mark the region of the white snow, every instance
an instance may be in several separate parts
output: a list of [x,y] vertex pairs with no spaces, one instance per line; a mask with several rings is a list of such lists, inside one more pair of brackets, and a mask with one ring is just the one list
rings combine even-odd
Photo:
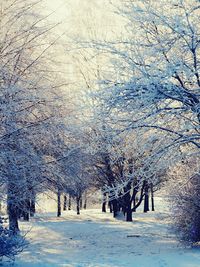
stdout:
[[169,220],[168,213],[150,212],[146,215],[141,212],[134,213],[134,222],[126,222],[121,219],[114,219],[110,213],[102,213],[100,209],[95,209],[83,210],[79,216],[73,211],[66,211],[61,218],[56,218],[55,213],[44,213],[39,214],[29,223],[21,222],[21,227],[24,231],[31,230],[27,233],[27,237],[30,241],[30,245],[22,254],[18,256],[14,265],[16,267],[39,267],[37,266],[46,267],[54,266],[71,267],[129,267],[200,267],[200,251],[196,248],[182,248],[169,229]]

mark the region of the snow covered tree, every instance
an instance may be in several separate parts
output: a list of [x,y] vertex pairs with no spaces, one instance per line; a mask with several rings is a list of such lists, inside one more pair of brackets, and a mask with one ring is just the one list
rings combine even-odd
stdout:
[[[7,207],[9,219],[9,228],[14,232],[19,231],[18,222],[18,218],[23,214],[24,218],[28,219],[28,213],[35,198],[36,189],[43,179],[45,162],[44,153],[45,138],[49,139],[55,129],[55,120],[58,124],[60,114],[58,110],[62,107],[62,94],[58,94],[62,79],[58,82],[59,73],[52,68],[52,47],[56,42],[57,38],[51,36],[51,31],[55,26],[48,23],[39,11],[40,5],[40,1],[10,1],[1,1],[1,13],[0,22],[1,26],[0,39],[0,107],[1,111],[0,120],[0,145],[1,149],[0,156],[1,168],[0,175],[1,183],[7,187]],[[34,211],[34,205],[32,205],[32,214]]]
[[[198,243],[200,240],[199,228],[200,230],[199,221],[199,215],[200,217],[199,208],[199,192],[200,188],[199,183],[199,156],[188,157],[186,151],[184,156],[182,154],[182,160],[180,161],[170,170],[169,175],[170,179],[168,185],[167,185],[169,197],[169,201],[172,212],[172,217],[175,227],[175,232],[180,241],[186,244],[191,245]],[[176,184],[176,187],[173,185]]]
[[[90,137],[91,139],[89,152],[91,153],[92,157],[91,163],[93,167],[94,179],[93,183],[98,188],[102,190],[103,194],[103,198],[102,211],[105,211],[105,202],[108,197],[110,207],[115,218],[120,210],[122,210],[126,216],[127,221],[132,221],[132,214],[141,204],[143,200],[147,204],[149,199],[149,195],[159,187],[165,179],[166,166],[169,164],[166,158],[161,160],[162,150],[165,144],[158,134],[152,138],[151,135],[152,131],[147,132],[141,130],[136,133],[119,131],[118,125],[114,125],[102,118],[102,112],[98,116],[94,115],[94,120],[91,126]],[[98,102],[97,104],[97,111],[98,109]],[[165,142],[167,139],[165,135]]]
[[[170,1],[166,4],[162,1],[157,2],[141,1],[127,1],[125,5],[118,11],[128,19],[127,28],[128,32],[120,42],[114,42],[102,44],[96,44],[96,48],[106,50],[112,54],[114,64],[113,68],[119,73],[118,78],[111,81],[103,81],[106,89],[109,85],[109,90],[105,90],[105,99],[110,107],[116,108],[122,111],[122,117],[117,117],[115,111],[116,123],[120,118],[126,128],[133,129],[141,127],[145,128],[154,128],[161,132],[165,131],[174,138],[174,144],[179,145],[189,143],[199,149],[199,85],[199,31],[198,16],[199,8],[198,1],[191,1],[183,0],[175,4],[174,1]],[[124,116],[129,113],[132,118],[133,114],[135,119],[131,120],[129,115],[125,121]],[[178,123],[174,126],[175,119]]]
[[[199,111],[199,69],[200,41],[199,43],[200,30],[198,21],[199,13],[199,1],[193,0],[167,1],[155,1],[140,0],[136,1],[121,1],[118,6],[117,13],[125,19],[127,23],[121,38],[105,41],[94,40],[88,45],[97,51],[101,51],[110,56],[112,65],[109,72],[110,76],[103,75],[106,71],[107,65],[100,75],[101,79],[98,83],[100,88],[95,97],[100,98],[100,107],[104,102],[104,116],[118,133],[132,132],[141,136],[144,143],[142,147],[147,148],[153,139],[161,145],[160,149],[153,147],[147,162],[146,171],[151,165],[151,161],[156,162],[152,166],[152,177],[156,175],[158,163],[157,158],[161,163],[159,173],[165,173],[168,167],[172,166],[181,159],[179,152],[187,149],[188,154],[199,153],[200,140],[199,129],[200,118]],[[151,138],[142,138],[147,135]],[[140,168],[145,174],[144,168]]]

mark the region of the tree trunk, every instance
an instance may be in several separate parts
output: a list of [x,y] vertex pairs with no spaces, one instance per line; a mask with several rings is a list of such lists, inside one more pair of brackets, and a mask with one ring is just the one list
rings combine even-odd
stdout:
[[9,230],[10,230],[14,233],[12,234],[16,234],[19,230],[18,220],[18,216],[15,205],[12,203],[8,201],[7,206],[8,210],[9,224]]
[[63,210],[66,211],[67,209],[67,196],[65,194],[64,197]]
[[104,201],[102,204],[102,212],[106,212],[106,203]]
[[149,199],[148,188],[148,184],[145,180],[145,186],[144,191],[145,189],[144,202],[144,213],[148,212],[149,208]]
[[152,211],[155,211],[154,202],[154,195],[153,188],[153,184],[151,184],[151,201]]
[[85,192],[84,201],[84,203],[83,208],[86,209],[87,207],[87,192]]
[[76,197],[77,211],[77,215],[80,215],[80,197]]
[[113,211],[113,206],[111,200],[110,202],[109,200],[108,205],[110,212],[111,214]]
[[129,184],[124,188],[124,192],[125,194],[123,198],[124,211],[126,216],[126,221],[132,221],[132,212],[133,212],[131,208],[133,199],[134,197],[134,191],[132,197],[130,192],[131,190],[131,183],[127,183]]
[[135,212],[136,212],[136,198],[138,191],[138,187],[134,187],[133,192],[132,199],[133,205],[133,207],[132,211]]
[[68,210],[71,210],[71,195],[69,194],[68,206]]
[[106,193],[102,193],[103,197],[102,202],[102,212],[106,212],[106,195],[107,197]]
[[14,182],[10,181],[12,179],[8,179],[7,196],[7,209],[9,221],[9,230],[11,230],[13,234],[17,234],[15,233],[19,232],[18,217],[18,209],[16,201],[17,196],[16,191],[17,193],[16,187],[15,189],[16,186]]
[[82,209],[83,205],[82,195],[81,194],[80,201],[80,209]]
[[25,221],[29,221],[30,207],[30,201],[31,200],[27,199],[24,201],[23,212],[23,220]]
[[[133,205],[135,208],[136,204],[136,195],[134,195],[133,198]],[[133,212],[136,212],[136,209],[133,209]]]
[[141,189],[140,196],[140,197],[138,201],[134,207],[133,206],[132,211],[135,211],[141,204],[143,200],[144,195],[145,181],[144,181]]
[[113,213],[113,217],[117,217],[118,213],[118,203],[116,199],[114,199],[113,201],[112,199]]
[[128,222],[132,222],[133,221],[132,218],[132,211],[131,206],[131,202],[130,200],[127,206],[126,215],[126,221]]
[[60,189],[58,189],[57,194],[57,217],[60,217],[61,215],[61,194]]
[[32,196],[30,202],[30,216],[33,217],[36,211],[35,203],[36,201],[36,196],[34,191],[32,194]]

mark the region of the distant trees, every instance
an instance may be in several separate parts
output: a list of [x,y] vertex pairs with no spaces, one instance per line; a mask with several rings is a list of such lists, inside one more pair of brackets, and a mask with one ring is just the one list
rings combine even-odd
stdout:
[[[148,137],[147,132],[138,131],[138,135],[131,132],[125,133],[118,130],[118,125],[112,126],[112,124],[103,119],[100,114],[99,120],[97,120],[95,115],[95,125],[93,125],[90,134],[91,141],[90,150],[92,160],[91,163],[93,167],[94,185],[102,191],[102,197],[103,201],[102,206],[102,211],[106,212],[106,203],[107,199],[111,211],[115,218],[121,210],[126,216],[126,221],[132,221],[132,215],[144,200],[144,212],[149,211],[150,195],[151,195],[152,210],[154,210],[154,201],[153,194],[162,184],[166,178],[166,167],[169,163],[168,160],[160,159],[160,154],[164,145],[158,137],[153,139],[150,136]],[[144,136],[144,132],[147,136]]]
[[45,173],[43,178],[43,182],[46,186],[41,188],[45,191],[45,187],[54,192],[57,196],[57,217],[61,216],[62,210],[62,203],[64,198],[64,205],[63,210],[67,210],[67,194],[68,196],[68,209],[71,209],[72,200],[76,201],[77,214],[80,214],[81,204],[83,196],[91,185],[91,177],[92,173],[90,172],[92,163],[90,154],[87,152],[88,146],[84,139],[85,137],[85,124],[81,127],[76,125],[77,122],[72,115],[69,122],[69,113],[66,118],[62,115],[62,125],[58,132],[59,125],[55,123],[56,127],[53,135],[46,142],[44,147],[39,149],[40,153],[43,152],[45,156],[45,160],[44,169]]
[[87,153],[87,148],[84,147],[80,148],[79,147],[74,150],[74,152],[70,157],[65,167],[65,175],[67,176],[67,180],[65,184],[64,191],[64,192],[69,194],[71,198],[75,199],[77,215],[81,214],[80,213],[80,209],[84,206],[82,202],[87,190],[92,186],[92,179],[91,164],[91,159],[90,154]]

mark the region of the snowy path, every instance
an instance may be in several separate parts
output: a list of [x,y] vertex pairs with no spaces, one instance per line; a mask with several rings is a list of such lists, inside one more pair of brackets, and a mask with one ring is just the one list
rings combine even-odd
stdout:
[[113,219],[110,213],[103,214],[98,210],[88,210],[83,212],[79,217],[72,211],[64,213],[63,217],[57,219],[51,214],[45,214],[33,219],[31,223],[21,223],[21,228],[26,230],[32,227],[31,231],[27,237],[31,239],[31,243],[26,251],[18,257],[14,266],[19,267],[26,267],[39,266],[44,267],[48,266],[79,267],[121,267],[125,266],[138,267],[200,267],[200,251],[193,249],[185,249],[178,247],[178,243],[174,239],[173,235],[169,234],[167,227],[167,221],[166,214],[150,213],[148,214],[136,213],[133,224]]

